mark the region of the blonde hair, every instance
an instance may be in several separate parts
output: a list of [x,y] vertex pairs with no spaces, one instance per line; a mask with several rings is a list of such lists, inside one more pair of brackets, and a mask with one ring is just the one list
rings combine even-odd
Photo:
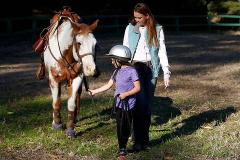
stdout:
[[[147,30],[149,37],[148,43],[150,47],[152,46],[159,47],[159,44],[157,36],[156,25],[157,22],[156,22],[152,13],[151,12],[150,8],[144,3],[137,3],[134,8],[134,12],[137,12],[144,15],[145,16],[149,16],[149,19],[148,19],[146,24]],[[134,26],[136,23],[134,17],[133,17],[131,22]]]

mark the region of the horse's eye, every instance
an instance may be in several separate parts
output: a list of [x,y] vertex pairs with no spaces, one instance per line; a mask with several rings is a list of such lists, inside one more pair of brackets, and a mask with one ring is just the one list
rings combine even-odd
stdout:
[[77,43],[80,45],[83,43],[79,42]]

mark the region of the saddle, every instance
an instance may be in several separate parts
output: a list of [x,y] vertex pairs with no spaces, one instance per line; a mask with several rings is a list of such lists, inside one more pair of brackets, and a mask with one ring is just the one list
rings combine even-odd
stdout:
[[36,40],[32,47],[33,51],[38,54],[44,53],[43,52],[47,41],[48,34],[49,36],[49,31],[53,24],[55,24],[60,18],[61,17],[67,17],[71,19],[72,21],[77,23],[80,22],[81,18],[80,17],[77,13],[73,12],[71,12],[71,8],[67,6],[64,6],[62,10],[58,12],[51,18],[50,23],[50,27],[49,25],[46,29],[45,27],[40,34],[39,38]]
[[66,17],[70,18],[73,22],[79,23],[81,19],[79,15],[77,13],[73,12],[71,12],[71,8],[68,6],[64,6],[62,11],[56,12],[56,13],[51,20],[51,23],[55,23],[59,18],[60,17]]
[[[60,11],[55,13],[55,15],[51,18],[50,23],[50,27],[49,25],[46,29],[45,27],[40,34],[39,38],[36,40],[32,47],[33,51],[41,56],[41,63],[38,68],[36,72],[36,79],[40,80],[43,79],[44,79],[45,74],[44,59],[42,53],[44,52],[45,46],[47,45],[48,37],[49,33],[50,35],[50,30],[54,27],[52,27],[55,23],[59,21],[61,17],[67,17],[71,19],[72,21],[77,23],[80,22],[81,19],[79,15],[73,12],[71,12],[71,8],[69,6],[65,6],[64,5],[63,10]],[[57,24],[60,25],[60,24],[61,23]]]

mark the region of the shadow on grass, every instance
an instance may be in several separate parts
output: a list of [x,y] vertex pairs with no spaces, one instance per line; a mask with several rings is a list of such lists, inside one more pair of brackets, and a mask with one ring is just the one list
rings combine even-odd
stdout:
[[108,125],[108,124],[101,122],[96,125],[96,126],[88,128],[85,130],[81,132],[81,131],[77,133],[76,132],[76,137],[81,136],[84,134],[85,134],[93,130],[95,130],[107,125]]
[[15,134],[16,133],[34,129],[34,128],[48,125],[48,123],[50,127],[52,116],[52,112],[51,101],[47,99],[43,99],[45,100],[35,100],[29,101],[31,100],[26,100],[26,102],[18,102],[17,100],[16,104],[13,102],[4,104],[2,109],[3,113],[0,113],[0,117],[4,119],[4,123],[2,126],[6,128],[1,131],[6,133],[10,131]]
[[112,108],[104,108],[106,109],[102,109],[101,112],[99,112],[86,116],[82,117],[77,121],[82,121],[88,119],[90,119],[94,117],[101,117],[99,118],[103,121],[109,120],[110,118],[114,118],[114,116],[112,112]]
[[153,121],[155,121],[151,124],[156,125],[161,125],[168,122],[169,120],[178,116],[181,114],[181,111],[177,108],[173,106],[173,100],[171,98],[167,97],[154,97],[154,100],[152,110],[152,114],[154,117]]
[[[84,125],[89,125],[87,126],[94,124],[98,124],[94,126],[86,129],[86,130],[77,133],[76,136],[80,136],[84,134],[93,130],[98,129],[107,125],[109,125],[109,121],[111,120],[115,120],[115,114],[113,112],[112,108],[108,108],[101,110],[101,112],[100,113],[96,113],[80,118],[81,119],[77,122],[84,121],[85,119],[86,123],[85,121]],[[87,121],[87,119],[94,119],[92,118],[96,117],[96,119],[92,121]],[[82,124],[78,125],[79,124],[75,125],[78,127]],[[116,123],[112,121],[111,121],[111,123]]]
[[216,124],[214,125],[218,125],[221,123],[226,121],[226,118],[237,111],[233,106],[230,106],[225,108],[216,110],[211,110],[195,115],[192,116],[186,119],[179,123],[180,124],[182,124],[182,126],[178,128],[174,132],[167,134],[164,135],[159,139],[151,141],[150,144],[153,146],[161,143],[167,141],[176,137],[179,137],[185,135],[189,135],[196,131],[198,129],[203,125],[206,123],[208,123],[216,121]]
[[[11,132],[16,133],[24,131],[31,130],[38,127],[47,126],[51,126],[52,120],[52,99],[50,98],[42,98],[38,99],[39,98],[31,100],[29,99],[24,100],[26,101],[20,100],[16,100],[16,102],[10,102],[0,101],[3,102],[2,108],[0,110],[0,123],[4,126],[8,126],[8,131],[10,128]],[[101,127],[101,125],[98,121],[107,121],[111,111],[111,109],[105,109],[98,113],[92,113],[92,108],[96,107],[91,105],[91,101],[88,99],[84,99],[83,97],[81,104],[81,108],[80,115],[82,115],[82,119],[79,120],[82,121],[87,121],[88,118],[91,119],[95,117],[99,117],[92,123],[95,123]],[[62,99],[61,115],[64,126],[65,127],[66,120],[67,114],[67,101]],[[84,115],[84,113],[91,113],[91,114]],[[5,132],[5,130],[1,131]]]

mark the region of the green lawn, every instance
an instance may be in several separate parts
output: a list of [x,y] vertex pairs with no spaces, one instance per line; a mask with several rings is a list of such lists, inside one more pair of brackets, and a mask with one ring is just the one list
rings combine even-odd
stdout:
[[[8,157],[11,155],[16,158],[28,158],[31,152],[33,157],[39,157],[39,155],[50,157],[55,157],[59,156],[67,158],[73,158],[85,156],[97,159],[114,159],[117,151],[116,127],[115,120],[111,117],[111,107],[112,99],[111,95],[105,95],[107,96],[96,98],[92,104],[91,99],[82,99],[81,118],[76,127],[77,136],[72,140],[67,139],[64,130],[56,131],[51,128],[51,100],[47,97],[37,97],[33,99],[20,99],[13,102],[1,102],[0,113],[1,120],[0,129],[0,145],[1,155]],[[127,159],[160,159],[164,157],[171,159],[192,159],[219,158],[236,157],[240,154],[239,127],[240,122],[239,118],[239,114],[234,107],[230,106],[223,107],[220,109],[214,109],[214,104],[210,104],[213,108],[202,112],[194,112],[192,109],[188,110],[181,110],[180,107],[186,103],[181,99],[172,100],[170,97],[155,97],[153,109],[152,124],[150,131],[151,141],[151,150],[128,155]],[[66,108],[63,106],[62,111],[63,122],[66,122]],[[66,106],[66,99],[62,105]],[[132,144],[130,140],[129,146]]]

